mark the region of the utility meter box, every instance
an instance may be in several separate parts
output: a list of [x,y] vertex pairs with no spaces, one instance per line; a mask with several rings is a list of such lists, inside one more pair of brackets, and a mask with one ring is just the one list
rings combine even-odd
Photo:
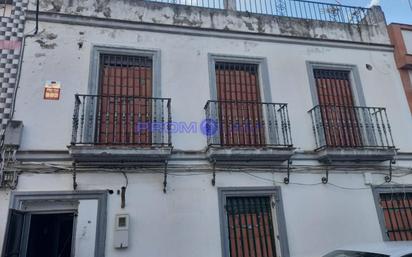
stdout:
[[10,120],[7,124],[4,136],[4,144],[5,146],[14,147],[18,148],[20,146],[23,128],[23,123],[22,121],[14,120]]
[[117,249],[123,249],[128,247],[129,235],[129,215],[127,214],[119,214],[117,215],[116,216],[115,222],[114,241],[114,247]]

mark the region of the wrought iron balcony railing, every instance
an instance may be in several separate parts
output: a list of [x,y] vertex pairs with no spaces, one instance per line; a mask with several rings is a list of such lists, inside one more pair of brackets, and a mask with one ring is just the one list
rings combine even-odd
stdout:
[[156,146],[171,146],[171,98],[158,98],[127,96],[105,95],[88,95],[76,94],[72,128],[72,134],[71,145],[105,145],[109,146],[120,145],[139,146],[143,147]]
[[316,142],[317,150],[325,148],[376,148],[387,149],[394,148],[394,144],[390,125],[385,108],[373,107],[343,106],[319,105],[311,109],[308,113],[311,115],[314,134]]
[[328,3],[304,0],[145,0],[148,1],[193,6],[218,9],[231,9],[236,11],[268,15],[279,16],[304,19],[353,24],[374,24],[375,22],[373,12],[368,8],[359,7]]
[[292,141],[287,104],[279,103],[271,103],[240,101],[222,101],[210,100],[205,104],[206,119],[206,127],[207,141],[209,146],[236,147],[292,147]]

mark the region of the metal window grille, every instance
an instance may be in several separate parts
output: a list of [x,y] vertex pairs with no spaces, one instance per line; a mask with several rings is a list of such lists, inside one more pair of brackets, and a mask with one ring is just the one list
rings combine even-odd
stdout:
[[391,132],[391,128],[387,116],[385,108],[356,106],[353,95],[350,80],[350,71],[315,69],[314,74],[316,85],[319,104],[309,111],[312,117],[314,131],[318,148],[330,147],[337,148],[392,148],[394,144]]
[[321,109],[321,114],[323,122],[325,126],[325,137],[327,146],[342,147],[355,147],[363,145],[357,117],[354,108],[353,110],[354,102],[350,80],[350,71],[315,69],[314,74],[317,89],[319,105],[324,106]]
[[[258,71],[258,64],[242,63],[216,62],[215,66],[217,95],[219,101],[222,101],[219,106],[218,113],[220,127],[221,145],[265,145],[265,133],[263,123],[263,114],[260,93]],[[241,127],[236,132],[233,127]],[[247,123],[247,130],[244,128]]]
[[12,12],[13,7],[12,0],[0,0],[0,17],[10,17]]
[[394,193],[386,193],[380,194],[380,207],[382,208],[386,230],[386,234],[391,241],[403,241],[412,240],[412,193],[402,192],[398,192]]
[[100,59],[100,66],[99,87],[97,95],[76,95],[73,122],[72,144],[138,145],[146,146],[159,145],[171,145],[171,140],[170,126],[171,122],[171,98],[152,98],[153,72],[153,59],[149,56],[133,56],[109,54],[101,54]]
[[[127,142],[145,144],[150,144],[152,139],[151,131],[145,131],[136,135],[135,130],[138,122],[147,124],[151,122],[152,118],[152,109],[153,101],[149,99],[152,95],[152,59],[149,57],[106,54],[101,54],[100,81],[100,95],[105,96],[99,104],[98,117],[99,116],[96,136],[98,142],[111,143]],[[130,124],[130,115],[136,116],[137,120]]]
[[272,215],[271,196],[252,197],[228,197],[226,200],[227,226],[229,238],[229,248],[231,257],[276,257],[275,235]]

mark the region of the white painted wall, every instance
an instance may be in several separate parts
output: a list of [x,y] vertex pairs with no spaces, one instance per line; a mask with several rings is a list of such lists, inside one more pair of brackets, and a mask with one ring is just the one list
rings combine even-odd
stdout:
[[[75,93],[87,93],[89,77],[90,54],[93,45],[105,45],[143,49],[156,49],[161,51],[161,86],[162,96],[172,98],[172,114],[174,121],[198,122],[204,119],[203,105],[210,99],[208,55],[212,54],[267,58],[272,102],[288,102],[294,145],[303,150],[313,150],[315,146],[310,117],[306,112],[313,107],[306,61],[356,65],[359,71],[367,105],[386,107],[389,117],[396,146],[403,152],[412,152],[412,122],[402,86],[392,53],[379,50],[363,49],[354,44],[335,43],[336,47],[315,45],[291,40],[285,42],[265,40],[232,38],[227,33],[220,37],[211,37],[143,31],[114,29],[40,22],[40,35],[26,40],[21,80],[17,98],[15,120],[23,120],[25,127],[20,150],[65,150],[70,141]],[[108,197],[108,213],[106,251],[107,257],[200,257],[221,256],[221,246],[217,189],[210,184],[211,173],[195,176],[168,176],[168,194],[162,192],[163,174],[130,174],[125,209],[120,209],[120,197],[116,193]],[[330,183],[363,190],[344,190],[331,185],[319,185],[322,174],[293,173],[291,178],[292,184],[274,183],[282,188],[289,244],[292,257],[316,257],[341,245],[359,242],[372,242],[382,240],[381,233],[371,191],[365,184],[362,172],[351,171],[338,173],[331,170]],[[57,190],[72,190],[72,174],[36,174],[24,173],[20,176],[18,191]],[[126,183],[121,173],[86,173],[78,172],[79,190],[112,189],[116,192]],[[272,182],[253,177],[241,172],[226,172],[217,174],[217,187],[273,186]],[[118,213],[129,213],[131,227],[129,249],[117,250],[113,248],[114,217]],[[173,135],[173,144],[176,149],[189,150],[203,150],[206,145],[206,138],[199,133]],[[82,227],[95,216],[93,204],[79,206],[87,215],[79,219],[77,239],[78,254],[84,256],[91,253],[92,244],[80,241]],[[62,95],[59,101],[43,101],[43,85],[48,79],[62,82]],[[0,231],[4,231],[5,219],[9,198],[7,191],[0,191]],[[250,169],[253,174],[268,179],[283,180],[284,174],[260,173]],[[412,176],[394,178],[395,182],[402,184],[412,184]],[[374,184],[383,183],[383,175],[374,175]],[[26,32],[31,31],[35,23],[27,21]],[[43,40],[49,48],[42,48],[37,40]],[[372,71],[366,70],[366,64],[372,65]],[[411,167],[411,162],[399,164]],[[2,241],[4,233],[0,233],[0,245]],[[83,47],[79,49],[78,42],[83,42]],[[307,161],[306,165],[319,165]]]
[[[216,187],[210,186],[211,173],[194,176],[169,175],[167,195],[162,192],[162,174],[128,174],[129,182],[126,197],[126,208],[122,210],[120,206],[120,196],[115,193],[126,183],[121,173],[78,173],[79,190],[112,189],[116,192],[108,197],[108,214],[106,248],[106,257],[156,257],[160,256],[177,257],[200,257],[221,256],[221,245],[217,187],[274,186],[272,182],[259,179],[242,172],[218,173]],[[331,172],[330,183],[341,186],[365,189],[359,190],[344,190],[331,185],[319,185],[321,174],[292,174],[291,180],[292,184],[274,183],[281,188],[291,257],[316,257],[339,246],[362,242],[374,242],[382,240],[376,209],[371,191],[364,183],[363,174],[357,172],[341,173]],[[34,191],[40,188],[46,189],[50,185],[50,181],[55,181],[53,187],[69,190],[68,186],[72,179],[70,174],[55,174],[41,175],[42,179],[36,180],[26,173],[20,176],[20,182],[17,191]],[[129,248],[118,250],[113,248],[113,231],[116,213],[130,213],[130,233]],[[79,242],[83,224],[90,219],[94,222],[96,203],[85,202],[80,204],[76,238],[77,253],[91,252],[94,247],[90,240]],[[5,191],[0,191],[0,215],[5,215],[9,203]],[[275,174],[254,172],[254,175],[270,180],[283,181],[284,174]],[[393,178],[396,183],[412,183],[412,175],[401,178]],[[380,184],[384,175],[373,175],[374,184]],[[0,219],[0,228],[4,227],[6,219]],[[0,242],[3,242],[3,233],[0,233]],[[315,184],[303,186],[298,183]]]
[[402,30],[402,34],[407,51],[408,54],[412,54],[412,31],[408,30]]
[[[100,44],[141,49],[159,49],[161,53],[161,85],[162,97],[172,97],[172,115],[174,121],[199,122],[205,117],[203,109],[204,105],[210,98],[208,60],[208,54],[212,53],[216,54],[267,58],[272,102],[288,102],[294,146],[306,150],[313,150],[315,146],[310,117],[307,111],[313,107],[306,64],[309,61],[357,65],[359,72],[367,106],[386,107],[389,117],[396,146],[406,153],[412,150],[412,124],[401,82],[391,52],[356,49],[340,44],[340,47],[311,46],[302,44],[266,42],[260,41],[149,32],[145,31],[120,30],[72,25],[56,24],[41,22],[40,26],[42,33],[37,37],[27,39],[21,81],[17,99],[15,119],[24,121],[24,131],[21,150],[65,150],[70,141],[71,127],[75,93],[87,93],[89,74],[90,53],[92,46]],[[206,147],[206,138],[200,133],[194,134],[173,134],[173,144],[176,149],[191,150],[200,150]],[[62,82],[62,95],[59,101],[43,101],[43,85],[46,80],[56,80]],[[48,44],[55,44],[54,49],[42,49],[36,40],[43,39]],[[58,37],[50,41],[45,35],[54,34]],[[365,68],[366,63],[374,66],[371,72]],[[84,42],[83,47],[79,50],[78,42]],[[33,24],[29,23],[26,27],[29,31]]]
[[93,246],[96,242],[97,216],[98,200],[80,200],[79,203],[75,238],[75,257],[89,257],[94,256],[95,250]]

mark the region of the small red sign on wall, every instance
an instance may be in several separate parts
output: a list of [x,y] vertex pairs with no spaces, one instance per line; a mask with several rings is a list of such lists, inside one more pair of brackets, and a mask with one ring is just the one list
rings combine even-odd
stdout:
[[47,100],[59,100],[60,96],[61,87],[59,82],[53,81],[48,81],[50,82],[46,82],[44,90],[44,99]]

